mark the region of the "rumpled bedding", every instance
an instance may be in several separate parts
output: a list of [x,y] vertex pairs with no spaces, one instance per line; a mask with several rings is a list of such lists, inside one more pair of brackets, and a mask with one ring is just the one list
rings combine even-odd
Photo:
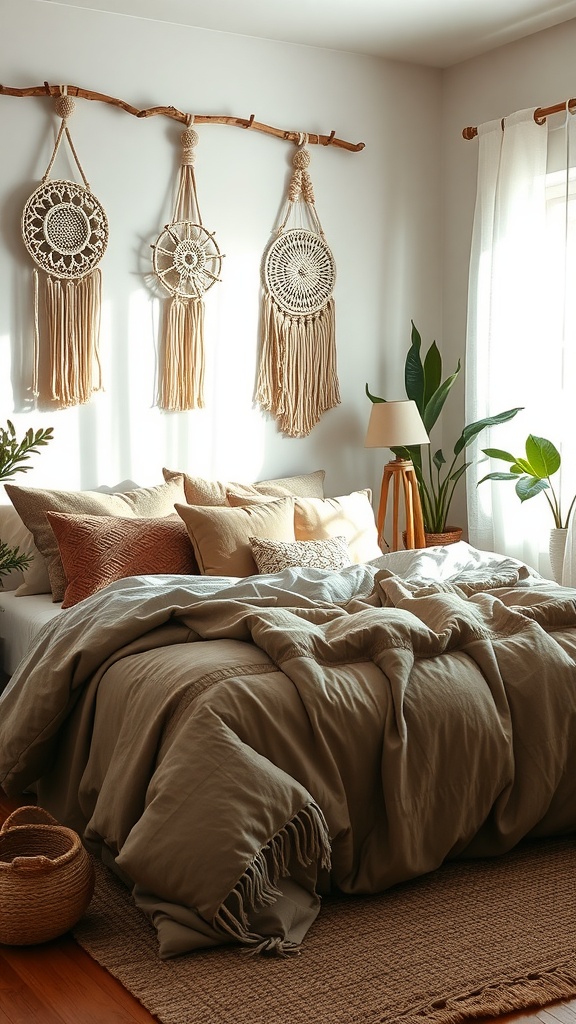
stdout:
[[86,845],[130,885],[137,903],[156,925],[161,958],[229,941],[284,956],[299,949],[328,892],[374,893],[439,867],[447,858],[501,855],[525,838],[566,834],[576,829],[576,591],[547,582],[521,563],[459,544],[450,548],[401,553],[334,572],[305,569],[247,578],[134,577],[118,582],[61,614],[44,628],[0,699],[0,784],[13,796],[33,787],[42,806],[82,834]]

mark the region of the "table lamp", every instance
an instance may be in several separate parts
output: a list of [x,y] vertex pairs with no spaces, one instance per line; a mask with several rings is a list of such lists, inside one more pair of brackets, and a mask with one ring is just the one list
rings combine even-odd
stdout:
[[[411,460],[397,457],[384,466],[377,520],[379,542],[382,538],[390,483],[393,479],[393,537],[391,550],[400,550],[400,540],[399,511],[401,487],[403,491],[405,514],[406,548],[425,547],[425,540],[422,510],[414,466]],[[411,400],[373,403],[364,446],[385,448],[402,447],[429,443],[429,439],[415,402]]]

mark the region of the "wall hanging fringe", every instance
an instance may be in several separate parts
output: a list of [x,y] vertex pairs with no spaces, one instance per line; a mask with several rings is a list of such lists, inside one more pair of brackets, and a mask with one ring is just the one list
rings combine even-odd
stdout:
[[[300,147],[294,156],[284,217],[263,258],[263,288],[261,306],[261,346],[256,398],[263,409],[275,417],[281,430],[288,436],[307,436],[324,412],[340,403],[336,362],[334,290],[336,271],[333,255],[325,239],[316,209],[313,187],[308,170],[310,155],[306,147]],[[298,211],[311,227],[294,227],[286,230],[287,223]]]
[[[68,121],[76,105],[63,86],[54,104],[57,114],[62,120],[50,162],[39,186],[28,199],[23,210],[21,225],[24,243],[31,257],[46,276],[41,279],[38,270],[34,271],[35,350],[34,395],[41,398],[40,363],[46,348],[50,370],[49,398],[62,408],[88,402],[93,393],[103,388],[99,352],[101,277],[98,265],[106,249],[108,240],[108,221],[102,205],[91,191],[70,136]],[[61,142],[65,137],[82,179],[82,186],[74,181],[49,179]]]
[[[103,102],[116,106],[140,119],[158,115],[169,117],[186,124],[188,115],[173,106],[157,106],[144,109],[140,109],[121,99],[69,84],[66,88],[69,95],[89,100]],[[256,121],[252,113],[248,119],[224,115],[197,115],[195,117],[195,124],[226,124],[269,134],[286,141],[297,142],[300,133],[276,128]],[[0,85],[0,95],[19,97],[42,96],[53,96],[58,95],[61,87],[45,83],[41,86],[18,88]],[[365,143],[351,143],[336,137],[334,129],[327,135],[314,133],[308,136],[309,143],[340,148],[357,153],[365,148]]]
[[182,411],[204,407],[204,294],[219,280],[223,257],[212,233],[204,229],[198,203],[194,170],[195,150],[199,137],[191,125],[192,117],[188,114],[188,124],[181,136],[182,153],[177,195],[171,223],[167,224],[152,247],[154,271],[163,287],[172,296],[164,306],[161,327],[160,352],[159,408],[169,411]]

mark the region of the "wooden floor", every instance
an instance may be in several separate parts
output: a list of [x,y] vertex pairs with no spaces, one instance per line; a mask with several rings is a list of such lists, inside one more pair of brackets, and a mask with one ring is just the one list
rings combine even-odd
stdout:
[[[66,936],[37,947],[14,947],[0,946],[0,1024],[134,1024],[152,1024],[156,1019],[111,976],[85,953],[70,936]],[[498,1020],[515,1024],[576,1024],[576,999],[565,1003],[557,1003],[534,1012],[508,1015]],[[27,802],[8,799],[0,790],[0,824],[18,805]]]

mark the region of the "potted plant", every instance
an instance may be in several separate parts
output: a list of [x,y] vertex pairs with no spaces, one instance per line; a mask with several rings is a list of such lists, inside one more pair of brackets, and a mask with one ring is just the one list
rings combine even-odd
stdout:
[[561,455],[553,443],[547,439],[529,433],[525,443],[525,453],[520,457],[499,449],[489,448],[483,450],[483,454],[509,464],[509,471],[495,471],[486,475],[478,482],[478,486],[486,480],[514,480],[516,493],[522,503],[534,497],[539,493],[543,493],[549,505],[554,524],[550,536],[550,555],[554,578],[561,583],[564,552],[569,520],[576,501],[576,494],[572,499],[565,516],[562,511],[560,496],[554,488],[551,477],[559,471],[561,466]]
[[[53,438],[53,428],[40,429],[35,432],[30,428],[21,440],[17,440],[15,428],[11,421],[7,420],[7,428],[0,428],[0,480],[12,480],[15,473],[27,471],[30,467],[26,463],[32,454],[37,454],[39,447],[46,445]],[[28,568],[33,556],[20,552],[19,547],[11,548],[0,539],[0,587],[2,576],[6,575],[13,570],[22,570]]]
[[[431,445],[427,445],[427,459],[423,460],[422,445],[391,448],[396,456],[411,460],[414,465],[422,508],[427,545],[450,543],[460,539],[462,532],[461,528],[448,525],[448,517],[457,484],[462,479],[473,460],[466,460],[466,449],[482,430],[510,420],[520,411],[518,407],[487,417],[464,426],[453,448],[449,463],[440,447],[433,455]],[[415,402],[428,435],[437,423],[448,396],[461,370],[460,359],[454,372],[442,381],[442,357],[434,340],[422,360],[420,352],[422,343],[420,333],[411,321],[411,344],[405,360],[405,388],[407,397]],[[373,395],[366,384],[366,396],[373,402],[382,402],[386,399]]]

